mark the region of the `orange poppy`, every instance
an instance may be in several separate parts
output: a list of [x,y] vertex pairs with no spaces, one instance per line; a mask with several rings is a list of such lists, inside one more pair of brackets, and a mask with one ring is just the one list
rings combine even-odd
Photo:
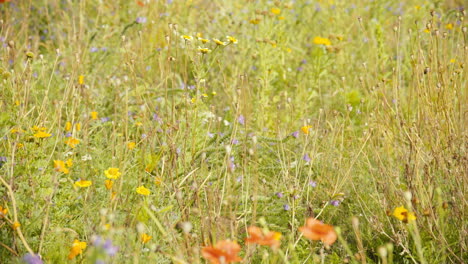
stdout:
[[335,231],[333,226],[325,224],[313,218],[308,218],[305,226],[299,228],[299,230],[304,236],[305,237],[312,240],[321,240],[324,244],[328,245],[332,245],[337,239],[337,234]]
[[270,246],[272,248],[277,248],[281,245],[280,244],[281,233],[272,231],[265,232],[261,228],[254,226],[250,226],[248,229],[249,236],[250,237],[246,238],[246,243],[254,243],[254,244]]
[[10,0],[0,0],[0,3],[10,2]]
[[241,248],[237,242],[229,240],[224,240],[216,243],[215,246],[207,246],[202,249],[202,255],[205,259],[209,260],[211,264],[222,264],[227,263],[238,262],[242,260],[237,254],[240,252]]

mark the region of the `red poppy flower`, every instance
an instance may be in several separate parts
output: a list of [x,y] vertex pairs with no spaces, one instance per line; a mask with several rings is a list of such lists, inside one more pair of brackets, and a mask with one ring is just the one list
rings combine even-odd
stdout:
[[312,240],[321,240],[324,244],[328,245],[332,245],[337,239],[337,235],[333,227],[333,226],[325,224],[313,218],[308,218],[305,226],[299,228],[299,230],[304,236],[305,237]]
[[246,239],[246,243],[254,243],[260,245],[264,245],[269,246],[272,248],[277,248],[281,245],[280,244],[281,233],[272,231],[266,232],[264,232],[261,228],[254,226],[252,226],[248,228],[249,237],[247,238]]
[[10,2],[10,0],[0,0],[0,3]]
[[222,264],[227,263],[238,262],[242,260],[237,254],[240,252],[241,248],[237,242],[228,240],[224,240],[216,243],[215,246],[207,246],[202,249],[202,255],[205,259],[209,260],[211,264]]

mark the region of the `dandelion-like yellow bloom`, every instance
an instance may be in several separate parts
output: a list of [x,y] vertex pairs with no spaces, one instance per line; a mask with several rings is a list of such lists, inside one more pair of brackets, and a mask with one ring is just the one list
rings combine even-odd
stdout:
[[115,183],[111,180],[105,180],[105,186],[107,190],[111,190],[113,186],[113,183]]
[[197,39],[202,42],[204,44],[208,43],[209,42],[211,41],[209,39],[205,39],[200,37],[200,38]]
[[309,125],[308,125],[306,126],[301,127],[301,131],[305,134],[309,134],[310,127],[311,128],[313,127]]
[[15,230],[21,226],[22,225],[18,222],[14,222],[12,225],[12,229]]
[[211,50],[207,48],[203,48],[199,47],[198,50],[200,53],[205,54],[212,52],[211,51]]
[[97,120],[98,118],[98,112],[93,111],[93,112],[90,113],[92,121],[93,120]]
[[251,24],[257,25],[258,24],[261,22],[261,19],[257,18],[253,19],[252,19],[248,22]]
[[56,160],[52,161],[54,162],[54,169],[59,172],[61,172],[65,174],[67,174],[69,173],[69,169],[67,167],[65,162],[61,160]]
[[80,143],[80,140],[79,140],[75,138],[71,137],[65,141],[65,145],[66,143],[69,147],[74,148]]
[[120,177],[121,173],[120,174],[119,168],[110,168],[104,171],[105,175],[108,179],[118,179]]
[[225,42],[218,40],[220,39],[213,38],[213,42],[214,42],[219,46],[224,46],[227,44]]
[[281,13],[281,9],[277,8],[271,8],[271,13],[276,14],[274,15],[279,15]]
[[186,41],[192,41],[193,39],[193,37],[188,35],[183,35],[180,37]]
[[84,75],[80,75],[78,78],[78,83],[81,85],[85,84],[84,83]]
[[136,143],[134,142],[128,142],[127,145],[127,147],[131,150],[135,148],[136,147]]
[[83,250],[85,250],[87,246],[87,244],[88,243],[77,240],[74,240],[74,241],[70,250],[70,252],[68,256],[68,259],[73,259],[78,255],[83,253]]
[[397,218],[399,220],[405,223],[416,220],[416,216],[411,212],[408,211],[404,206],[400,206],[400,207],[395,208],[393,212],[393,216]]
[[144,232],[141,236],[141,240],[143,244],[145,244],[151,240],[152,238],[153,237],[145,233]]
[[151,193],[149,189],[148,189],[143,186],[139,186],[141,187],[137,187],[136,190],[137,193],[143,195],[147,196],[151,194],[149,193]]
[[449,23],[445,25],[445,28],[449,30],[452,30],[454,27],[455,26],[451,23]]
[[318,36],[314,38],[313,41],[314,44],[321,45],[329,46],[331,45],[331,41],[327,38],[318,37]]
[[4,207],[0,206],[0,218],[4,217],[8,212],[8,209],[6,208],[2,208]]
[[158,186],[162,184],[162,178],[160,177],[155,177],[154,184]]
[[77,181],[73,184],[77,187],[84,188],[88,187],[92,185],[92,181],[82,180],[78,180],[80,181]]
[[39,138],[47,138],[51,136],[52,135],[48,133],[43,131],[39,131],[33,135],[34,137]]
[[70,131],[72,128],[72,123],[70,122],[66,122],[65,129],[65,131]]
[[75,126],[76,131],[80,131],[81,129],[81,123],[76,123]]
[[227,38],[228,42],[233,44],[237,44],[238,40],[234,37],[230,36],[225,37]]

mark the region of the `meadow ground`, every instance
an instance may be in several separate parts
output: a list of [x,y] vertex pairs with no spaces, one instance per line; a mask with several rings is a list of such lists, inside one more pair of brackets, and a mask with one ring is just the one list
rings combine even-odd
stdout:
[[468,238],[467,203],[468,165],[467,16],[462,1],[331,0],[289,1],[239,0],[113,0],[0,0],[0,263],[383,263],[468,263]]

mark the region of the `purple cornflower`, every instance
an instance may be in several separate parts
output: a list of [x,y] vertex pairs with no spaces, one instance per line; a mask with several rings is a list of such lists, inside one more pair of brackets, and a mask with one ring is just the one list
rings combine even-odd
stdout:
[[103,245],[102,247],[108,256],[112,256],[116,255],[119,250],[119,247],[112,245],[112,242],[109,238]]
[[136,23],[141,24],[145,23],[147,22],[147,18],[145,17],[137,17],[135,21]]
[[37,255],[33,255],[29,253],[28,253],[23,257],[23,261],[27,263],[28,264],[43,264],[43,262],[39,256]]
[[307,153],[303,156],[303,160],[307,163],[308,163],[312,160],[311,159]]
[[309,186],[310,186],[315,188],[317,185],[318,184],[314,181],[309,181]]
[[239,124],[244,125],[245,125],[245,119],[243,115],[240,115],[238,118],[238,120]]
[[235,145],[239,144],[239,140],[236,139],[232,139],[231,143],[234,145]]
[[94,53],[99,51],[99,48],[95,47],[91,47],[90,50],[91,53]]
[[101,120],[102,124],[103,123],[110,121],[110,118],[106,117],[102,117]]
[[275,194],[278,198],[282,198],[284,196],[282,192],[278,192]]
[[331,203],[330,204],[336,207],[340,205],[338,204],[342,203],[338,200],[333,200],[329,202]]
[[65,137],[71,137],[72,135],[72,133],[68,132],[65,134]]
[[283,208],[285,211],[289,211],[290,210],[290,206],[288,204],[284,204],[283,207]]
[[291,134],[291,135],[296,138],[298,138],[299,134],[299,131],[296,131]]

